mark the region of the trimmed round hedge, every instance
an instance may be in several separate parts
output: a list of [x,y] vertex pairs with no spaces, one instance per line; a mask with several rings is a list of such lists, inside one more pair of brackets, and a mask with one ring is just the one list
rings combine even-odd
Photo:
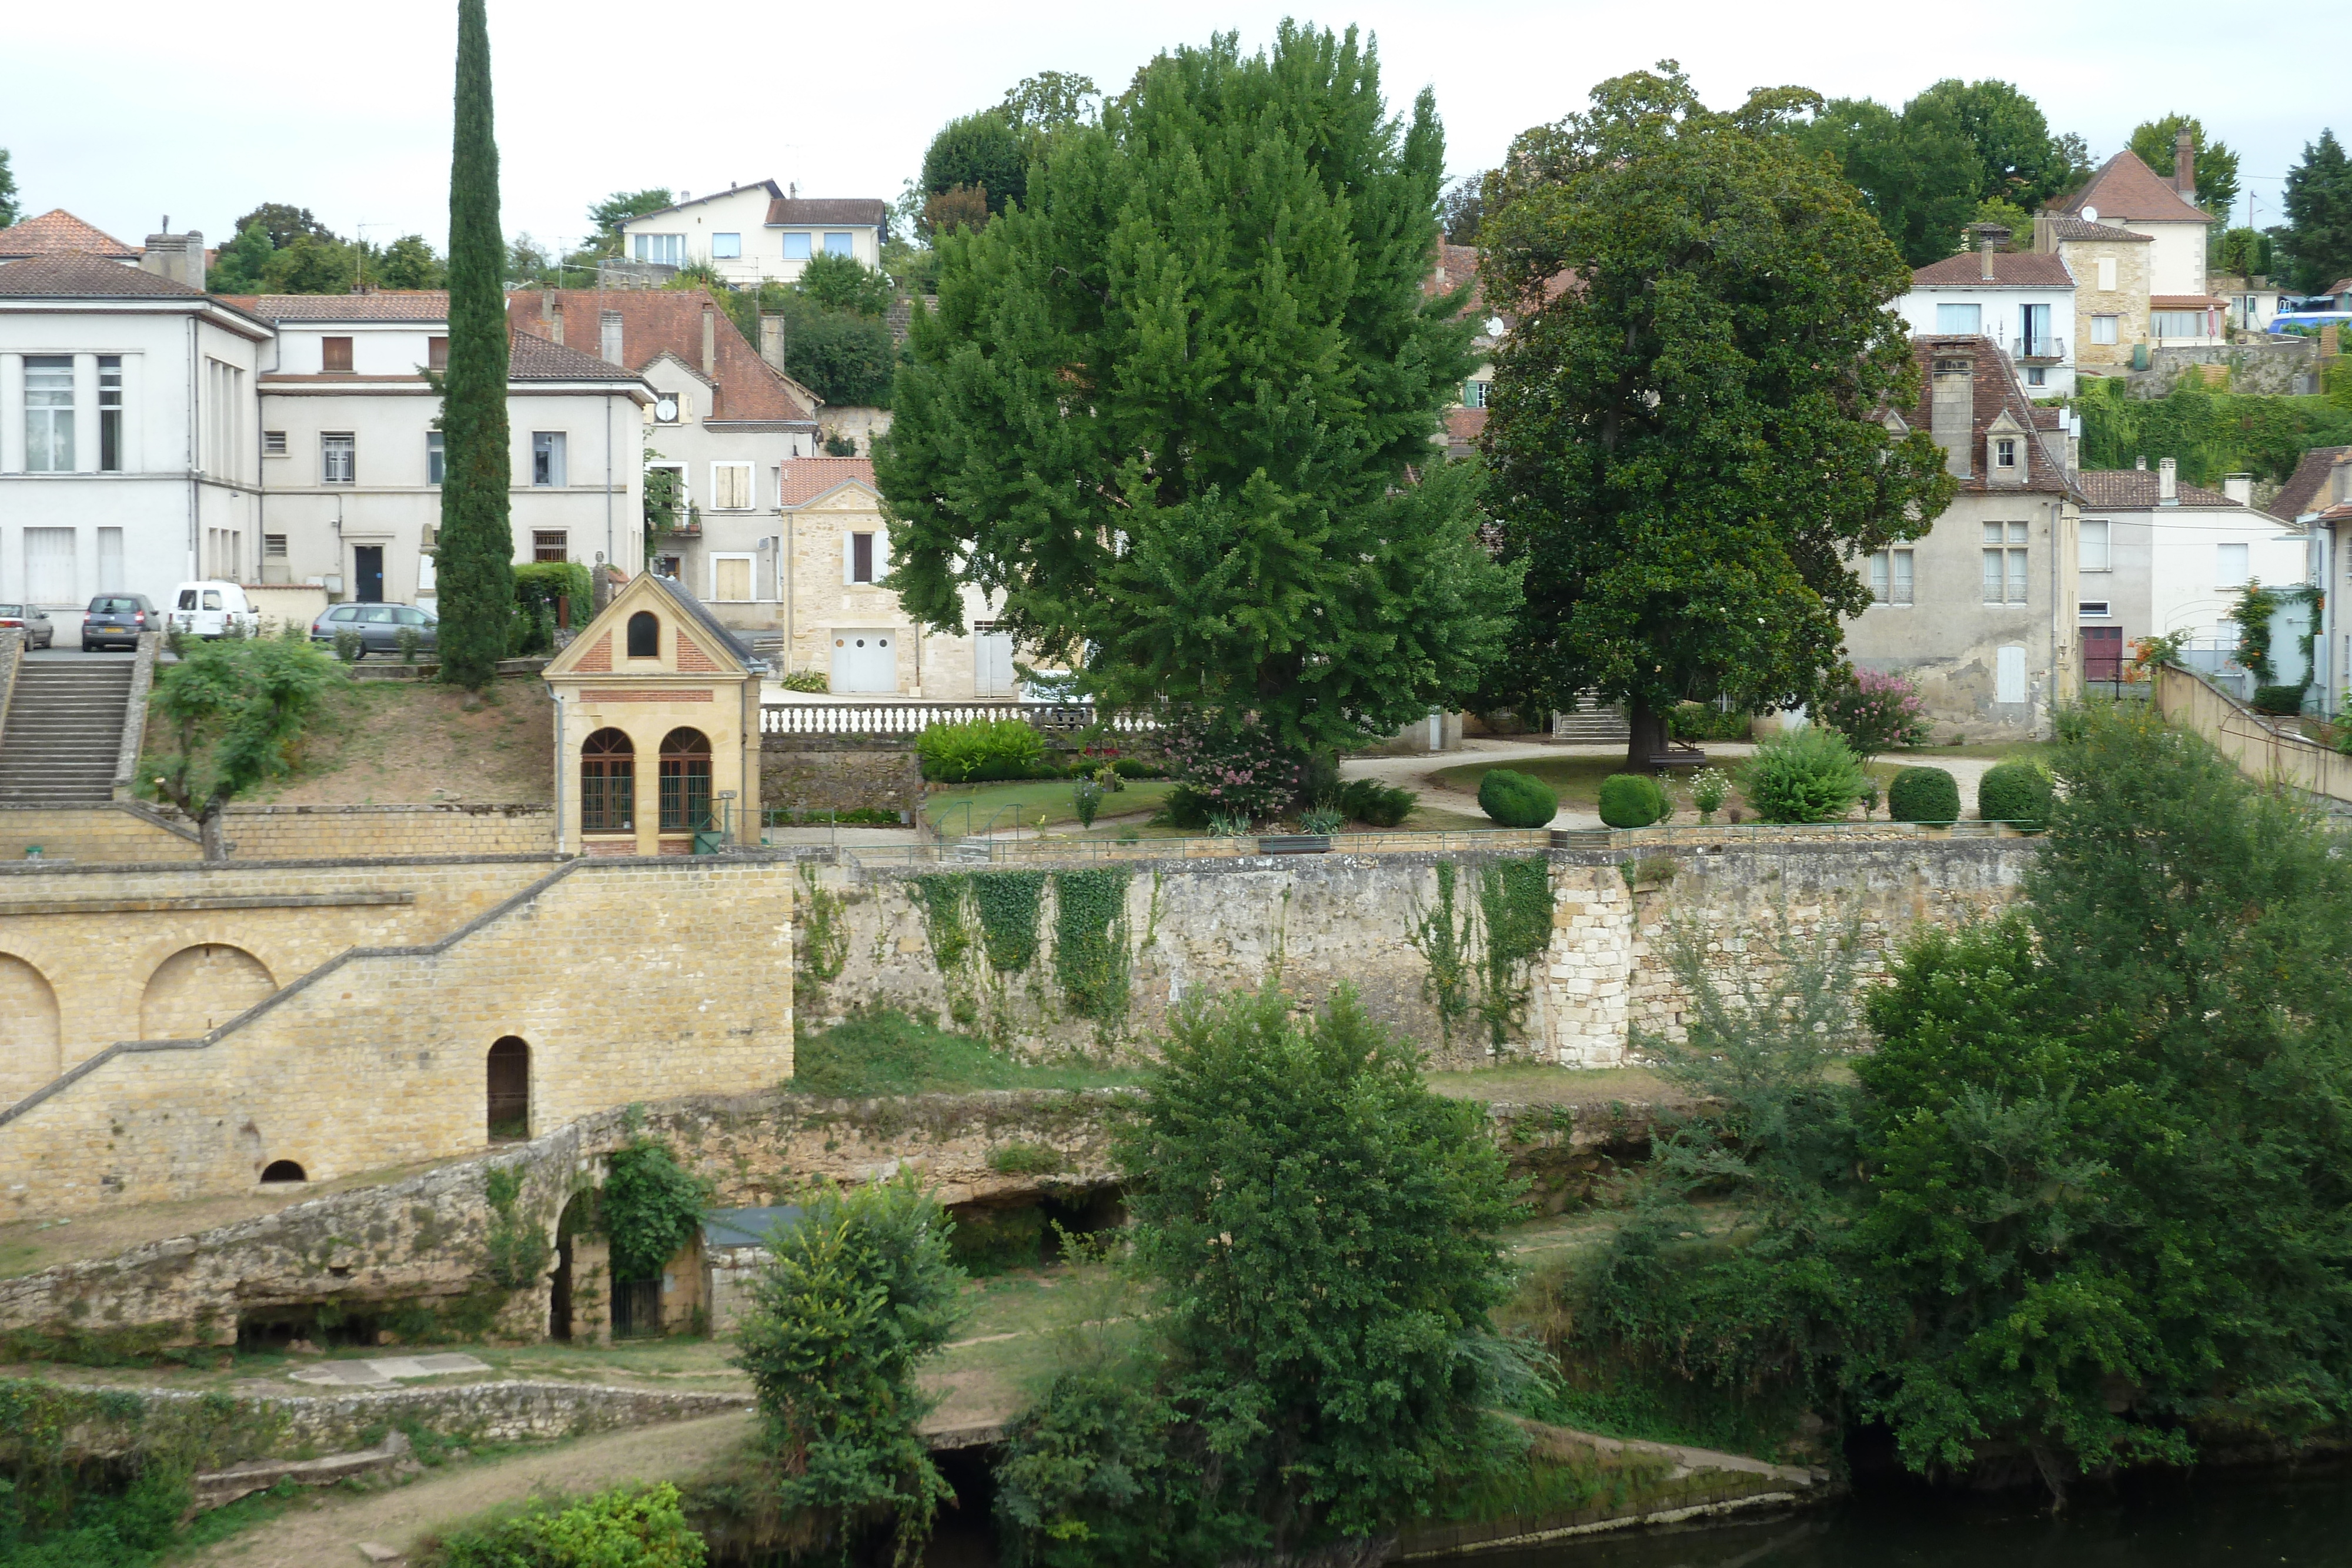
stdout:
[[1958,820],[1961,809],[1958,788],[1952,773],[1939,768],[1915,766],[1899,771],[1888,789],[1887,801],[1890,818],[1896,821],[1946,823]]
[[2038,768],[2027,762],[2006,762],[1989,768],[1979,782],[1978,805],[1980,818],[2038,827],[2048,820],[2055,800],[2052,780]]
[[1507,769],[1492,769],[1482,776],[1477,797],[1480,807],[1492,821],[1509,828],[1535,828],[1548,826],[1559,810],[1559,797],[1549,787],[1531,776]]
[[1666,817],[1670,807],[1663,789],[1654,778],[1638,774],[1615,774],[1603,779],[1599,794],[1599,811],[1604,823],[1612,828],[1637,828],[1650,825]]

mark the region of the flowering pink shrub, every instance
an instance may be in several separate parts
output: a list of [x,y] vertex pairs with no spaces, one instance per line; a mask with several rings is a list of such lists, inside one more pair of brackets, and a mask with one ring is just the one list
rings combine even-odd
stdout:
[[1289,809],[1297,794],[1307,758],[1280,747],[1261,725],[1212,711],[1194,711],[1176,720],[1168,737],[1167,750],[1172,774],[1202,799],[1209,812],[1261,820],[1271,819]]
[[1910,683],[1902,678],[1866,671],[1856,672],[1851,683],[1833,688],[1817,704],[1817,717],[1844,737],[1851,751],[1864,760],[1889,750],[1925,744],[1931,730],[1923,705]]

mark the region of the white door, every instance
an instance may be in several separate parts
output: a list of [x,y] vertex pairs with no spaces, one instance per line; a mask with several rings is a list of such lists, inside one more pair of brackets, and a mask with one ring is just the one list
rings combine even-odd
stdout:
[[1996,682],[1996,702],[2003,704],[2023,704],[2026,700],[2026,651],[2022,646],[2008,645],[1997,648]]
[[898,688],[896,634],[887,630],[835,630],[830,685],[834,693],[895,693]]
[[78,602],[75,561],[75,528],[28,528],[24,530],[26,598],[34,603],[65,607]]
[[1015,686],[1013,640],[1010,635],[976,626],[974,638],[975,695],[982,696],[1011,696]]

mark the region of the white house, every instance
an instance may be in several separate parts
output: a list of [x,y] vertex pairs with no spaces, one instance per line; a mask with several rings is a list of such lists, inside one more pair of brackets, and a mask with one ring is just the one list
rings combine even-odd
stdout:
[[2147,338],[2151,347],[2210,345],[2226,342],[2231,301],[2210,294],[2206,263],[2209,230],[2219,220],[2195,204],[2194,149],[2186,131],[2177,141],[2174,173],[2168,182],[2128,150],[2117,153],[2081,189],[2050,210],[2054,214],[2144,235],[2152,242],[2146,266],[2149,314]]
[[2280,516],[2293,518],[2305,533],[2309,545],[2305,582],[2322,591],[2317,633],[2314,640],[2312,678],[2321,712],[2335,716],[2344,709],[2347,686],[2352,686],[2352,614],[2344,608],[2352,592],[2352,444],[2308,450],[2269,507]]
[[888,206],[874,198],[803,198],[769,180],[689,200],[627,221],[622,231],[626,260],[670,266],[707,264],[730,285],[755,285],[765,279],[793,282],[812,256],[844,253],[877,270]]
[[110,256],[64,251],[0,263],[0,599],[23,599],[56,610],[78,610],[100,591],[143,593],[162,605],[180,581],[197,576],[239,577],[251,570],[258,545],[258,468],[255,386],[274,340],[270,326],[228,303]]
[[2011,358],[2030,397],[2071,397],[2074,392],[2075,279],[2060,256],[2038,252],[2009,253],[1998,248],[2009,236],[1999,225],[1979,225],[1979,247],[1915,270],[1911,290],[1894,304],[1914,336],[1979,336],[1990,339]]

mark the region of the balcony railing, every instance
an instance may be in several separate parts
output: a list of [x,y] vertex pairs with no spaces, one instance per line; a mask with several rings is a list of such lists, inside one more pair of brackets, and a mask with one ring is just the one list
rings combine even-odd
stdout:
[[2020,362],[2041,364],[2062,362],[2067,358],[2065,341],[2063,337],[2049,336],[2020,340],[2016,358]]
[[[933,726],[982,719],[1019,718],[1045,732],[1065,733],[1086,729],[1097,724],[1096,709],[1086,704],[975,703],[950,704],[910,701],[866,703],[772,703],[762,706],[761,734],[911,737]],[[1107,718],[1106,727],[1118,733],[1148,733],[1160,728],[1160,721],[1153,715],[1128,713]]]

